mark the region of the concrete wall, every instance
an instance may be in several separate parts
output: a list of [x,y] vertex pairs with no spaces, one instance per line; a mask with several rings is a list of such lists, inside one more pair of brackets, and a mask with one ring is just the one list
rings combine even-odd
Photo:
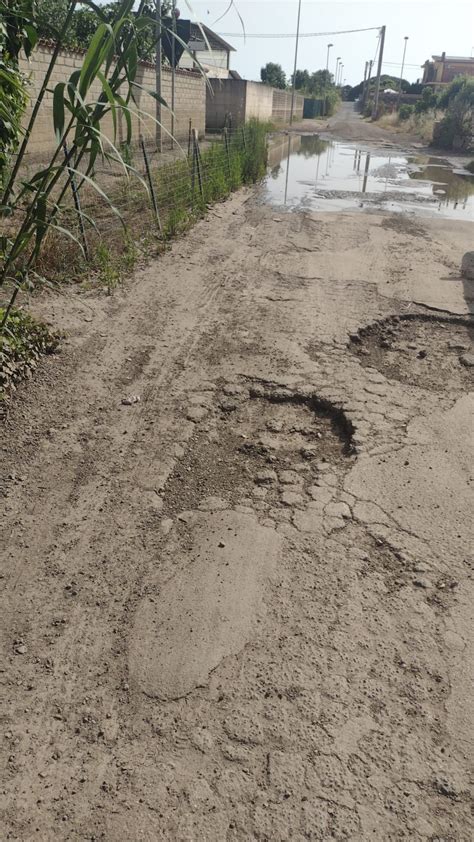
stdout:
[[[188,137],[189,118],[202,136],[205,130],[205,82],[200,73],[177,69],[175,91],[175,133],[179,141]],[[40,110],[30,141],[27,160],[47,158],[56,146],[53,128],[53,93],[47,93]],[[29,61],[21,61],[21,68],[30,79],[30,104],[25,115],[25,123],[29,118],[32,106],[36,99],[52,54],[53,46],[41,41]],[[64,50],[60,54],[51,78],[50,87],[54,88],[57,83],[66,81],[74,70],[81,68],[84,55],[83,51]],[[146,62],[140,62],[137,81],[148,90],[155,90],[155,66]],[[138,140],[139,130],[151,143],[155,134],[155,126],[152,117],[144,117],[141,125],[137,116],[133,116],[134,139]],[[143,91],[137,90],[138,107],[142,111],[154,116],[155,112],[155,100]],[[162,95],[167,102],[171,104],[171,71],[163,68],[162,79]],[[109,115],[104,122],[104,133],[113,140],[113,128],[112,119]],[[171,124],[171,115],[167,109],[162,108],[162,118],[164,126],[170,132]],[[119,120],[118,142],[125,138],[126,134],[125,120]],[[96,82],[91,91],[91,100],[97,99],[101,92],[100,83]]]
[[[210,129],[219,129],[224,126],[226,114],[231,113],[234,125],[239,125],[252,118],[256,118],[263,121],[289,122],[291,107],[291,92],[274,89],[261,83],[242,80],[226,79],[210,79],[213,93],[207,91],[206,110],[206,127]],[[297,119],[301,119],[303,115],[304,98],[298,93],[295,97],[295,105],[294,114]]]
[[254,118],[264,121],[268,121],[272,120],[273,89],[261,83],[246,81],[246,105],[245,114],[246,120]]
[[[290,118],[292,94],[288,91],[273,89],[272,119],[277,122],[288,122]],[[303,119],[304,97],[299,94],[295,94],[294,109],[294,119]]]

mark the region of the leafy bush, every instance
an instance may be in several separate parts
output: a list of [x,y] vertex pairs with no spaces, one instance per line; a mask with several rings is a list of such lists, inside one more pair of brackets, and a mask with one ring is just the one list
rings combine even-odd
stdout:
[[399,110],[399,119],[402,121],[407,121],[413,114],[415,110],[414,106],[410,104],[401,104]]
[[416,102],[415,107],[415,112],[418,114],[426,113],[436,108],[438,102],[438,98],[436,94],[431,87],[424,87],[421,99]]
[[465,167],[469,172],[474,174],[474,160],[473,160],[469,162]]
[[[20,310],[11,310],[7,318],[3,333],[0,334],[0,408],[7,395],[17,381],[29,375],[36,366],[41,355],[51,353],[57,349],[59,341],[59,335],[51,332],[45,325],[40,324],[24,312]],[[0,321],[4,317],[5,311],[0,307]]]
[[447,110],[446,117],[437,125],[433,143],[444,148],[450,148],[454,146],[468,150],[473,147],[474,90],[474,77],[458,76],[438,98],[438,106]]

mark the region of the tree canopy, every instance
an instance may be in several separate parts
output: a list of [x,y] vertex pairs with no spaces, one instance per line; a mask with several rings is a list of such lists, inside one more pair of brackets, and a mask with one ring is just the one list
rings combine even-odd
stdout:
[[[70,0],[42,0],[37,4],[36,25],[39,37],[56,41],[59,32],[65,21]],[[72,19],[66,39],[66,45],[72,47],[87,48],[97,27],[97,13],[91,8],[79,3]],[[150,17],[150,24],[141,30],[139,42],[139,53],[141,58],[153,60],[156,48],[155,27],[154,21],[155,13],[155,8],[153,0],[145,4],[142,17]],[[105,21],[110,22],[113,18],[122,0],[115,0],[99,7]],[[168,17],[171,9],[171,0],[162,0],[162,18]]]
[[287,83],[285,74],[280,64],[277,64],[269,61],[263,68],[262,66],[260,73],[261,77],[261,81],[265,84],[276,88],[283,89],[287,88]]
[[321,69],[311,73],[306,69],[304,70],[297,70],[295,76],[295,89],[315,98],[322,98],[334,85],[334,77],[328,70]]

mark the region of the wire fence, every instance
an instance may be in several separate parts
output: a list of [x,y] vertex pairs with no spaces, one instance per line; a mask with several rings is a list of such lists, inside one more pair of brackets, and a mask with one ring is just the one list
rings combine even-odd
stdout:
[[265,174],[267,154],[266,125],[252,121],[241,127],[230,126],[201,142],[196,131],[190,124],[187,145],[175,145],[173,152],[159,153],[154,145],[142,138],[133,149],[122,153],[130,168],[128,172],[116,162],[100,162],[91,180],[84,181],[79,173],[72,173],[67,184],[66,204],[61,214],[61,228],[70,231],[71,237],[52,229],[46,240],[38,264],[38,272],[49,278],[80,278],[85,272],[97,270],[109,275],[110,283],[121,268],[130,265],[139,253],[148,254],[161,250],[169,239],[187,228],[202,215],[210,204],[224,199],[243,184],[254,183]]

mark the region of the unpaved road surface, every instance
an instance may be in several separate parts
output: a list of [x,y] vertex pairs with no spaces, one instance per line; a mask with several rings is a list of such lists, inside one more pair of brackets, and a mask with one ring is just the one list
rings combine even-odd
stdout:
[[473,675],[470,469],[472,465],[472,336],[467,317],[473,295],[458,275],[459,260],[472,241],[470,223],[378,213],[281,213],[258,203],[258,188],[236,194],[111,297],[71,291],[37,300],[33,309],[68,332],[61,353],[44,361],[33,380],[19,388],[2,434],[2,622],[4,643],[2,725],[1,839],[217,842],[224,840],[419,840],[467,842],[472,839]]

